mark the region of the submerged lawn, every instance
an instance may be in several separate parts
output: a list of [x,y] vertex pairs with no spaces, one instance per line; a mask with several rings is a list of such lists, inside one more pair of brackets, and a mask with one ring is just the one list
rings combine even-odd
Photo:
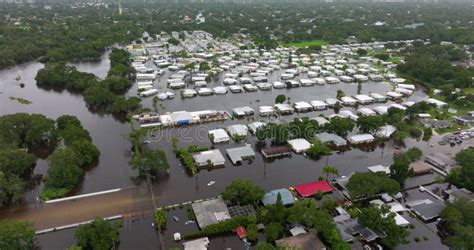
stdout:
[[280,43],[280,45],[284,46],[295,47],[299,47],[314,46],[318,46],[327,45],[328,43],[327,41],[323,40],[312,40],[308,41],[297,42],[287,43]]

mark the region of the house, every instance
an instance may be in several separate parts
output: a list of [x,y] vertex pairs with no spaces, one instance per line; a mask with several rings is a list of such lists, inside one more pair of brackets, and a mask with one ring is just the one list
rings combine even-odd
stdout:
[[286,85],[284,83],[277,81],[275,83],[274,81],[272,85],[274,89],[281,89],[286,88]]
[[381,115],[387,114],[388,112],[389,107],[385,106],[378,106],[372,109],[378,114]]
[[289,104],[282,103],[279,103],[274,105],[276,111],[281,115],[286,115],[291,114],[295,111],[294,110]]
[[251,145],[247,145],[245,146],[236,148],[226,149],[227,154],[231,161],[234,165],[241,164],[243,160],[255,158],[255,154],[254,150],[249,146]]
[[409,169],[412,170],[415,175],[421,175],[431,173],[431,166],[428,164],[422,161],[416,161],[409,164]]
[[296,88],[301,86],[301,85],[298,81],[292,80],[287,80],[285,83],[288,89],[289,88]]
[[251,84],[244,84],[243,87],[247,92],[253,92],[257,91],[257,87]]
[[376,131],[375,136],[381,138],[388,138],[392,136],[396,131],[397,130],[396,127],[395,127],[391,125],[385,125],[381,127]]
[[181,91],[181,94],[183,98],[188,98],[197,96],[197,92],[193,89],[183,89],[185,90]]
[[333,189],[329,183],[323,180],[318,180],[320,181],[308,182],[304,183],[293,186],[294,190],[302,197],[309,197],[315,195],[320,192],[321,193],[328,193],[333,191]]
[[313,86],[315,84],[314,81],[313,81],[309,79],[300,79],[301,86],[305,87],[309,86]]
[[247,125],[250,132],[254,134],[255,134],[258,129],[265,126],[266,124],[267,123],[261,122],[256,121],[258,122],[254,122]]
[[208,96],[214,94],[213,90],[212,89],[203,87],[203,88],[198,89],[198,95],[203,96]]
[[236,85],[233,85],[229,86],[229,88],[230,92],[235,93],[241,93],[245,90],[240,86]]
[[355,95],[354,97],[359,103],[364,105],[372,103],[375,101],[374,98],[371,97],[367,95],[358,94],[360,95]]
[[220,150],[216,149],[212,150],[200,152],[193,154],[193,158],[196,165],[201,167],[202,166],[207,166],[209,165],[213,167],[222,166],[226,165],[225,164],[225,159],[221,153]]
[[210,130],[208,133],[210,138],[213,143],[217,143],[228,142],[230,139],[229,135],[227,133],[224,129],[220,128],[221,129]]
[[306,139],[300,138],[301,139],[297,139],[289,140],[288,143],[293,150],[297,153],[302,153],[307,151],[311,146],[311,145]]
[[351,97],[347,96],[344,96],[340,98],[340,99],[344,105],[349,106],[354,106],[357,102],[357,100]]
[[326,83],[329,84],[339,84],[340,82],[341,81],[337,78],[335,77],[331,77],[329,76],[324,78]]
[[311,118],[311,120],[313,120],[317,122],[319,126],[322,126],[328,123],[329,123],[329,119],[328,121],[326,118],[319,116],[317,117]]
[[184,249],[185,250],[207,250],[210,242],[208,238],[206,237],[202,238],[201,238],[189,241],[183,243]]
[[283,205],[287,206],[292,204],[296,201],[293,195],[288,189],[284,188],[280,189],[276,189],[266,193],[261,200],[262,202],[265,206],[270,205],[276,204],[278,195],[281,197]]
[[294,103],[294,107],[297,112],[308,112],[312,110],[313,108],[314,107],[310,104],[306,102],[302,101],[298,102],[296,102]]
[[435,153],[425,157],[425,161],[433,166],[437,169],[441,170],[445,173],[449,173],[449,172],[454,165],[455,167],[456,162],[450,157],[444,154],[440,153]]
[[386,93],[387,98],[392,99],[390,100],[395,100],[399,99],[403,97],[403,94],[398,93],[396,92],[390,91]]
[[341,110],[337,115],[341,116],[342,117],[348,118],[354,121],[357,121],[359,117],[353,113],[351,112],[353,111],[347,110]]
[[336,134],[326,133],[328,132],[324,132],[316,134],[316,137],[322,142],[328,142],[337,147],[347,146],[347,141],[341,137]]
[[407,207],[411,209],[418,217],[422,219],[425,223],[435,221],[439,216],[441,212],[445,207],[444,201],[436,199],[430,198],[428,199],[423,199],[411,201],[406,203]]
[[382,172],[388,175],[391,173],[390,167],[381,165],[374,165],[376,166],[372,166],[368,167],[368,169],[369,171],[374,173],[381,172]]
[[474,124],[474,117],[468,115],[466,116],[454,116],[453,118],[454,122],[459,123],[457,124],[463,125]]
[[370,134],[356,134],[358,135],[353,135],[348,137],[348,141],[353,144],[369,143],[373,141],[374,141],[375,138]]
[[359,108],[357,111],[358,114],[366,116],[371,116],[376,115],[376,112],[372,110],[369,108]]
[[219,87],[215,87],[212,89],[215,94],[218,95],[226,94],[228,91],[228,89],[226,87],[222,86],[217,86]]
[[248,116],[253,116],[255,112],[254,109],[248,106],[244,106],[246,107],[242,107],[234,108],[233,110],[233,114],[238,118],[240,118]]
[[195,215],[198,226],[202,229],[202,228],[230,219],[231,217],[227,207],[223,199],[219,196],[218,198],[192,203],[191,205]]
[[141,97],[147,97],[155,95],[159,92],[158,91],[157,89],[151,89],[143,91],[138,94]]
[[459,188],[455,187],[448,190],[443,190],[445,196],[447,196],[446,198],[449,202],[453,202],[459,199],[461,199],[474,200],[474,193],[464,188]]
[[290,156],[291,154],[291,150],[289,147],[285,146],[276,146],[272,147],[266,147],[261,149],[261,152],[264,157],[264,158],[268,159],[269,158],[281,157]]
[[373,98],[375,101],[376,102],[384,102],[386,101],[386,97],[377,93],[370,93],[369,96]]
[[450,122],[441,120],[433,119],[420,119],[420,122],[424,127],[437,129],[444,128],[451,128],[452,126],[452,124]]
[[262,82],[257,84],[258,89],[263,90],[271,90],[272,86],[272,84],[266,82]]
[[310,102],[310,103],[314,110],[325,110],[327,108],[327,104],[325,102],[318,100],[314,100]]
[[322,250],[326,250],[327,248],[326,247],[318,237],[317,233],[313,230],[310,230],[309,232],[288,237],[280,239],[275,241],[277,248],[286,249],[303,249]]
[[243,137],[247,136],[248,129],[247,126],[240,124],[235,124],[227,127],[227,130],[231,137],[235,139],[235,138],[239,137]]
[[433,105],[438,108],[442,108],[448,105],[448,104],[442,101],[432,98],[429,98],[424,101],[427,103]]
[[259,109],[259,115],[262,116],[268,116],[273,115],[275,111],[273,107],[271,106],[260,106]]

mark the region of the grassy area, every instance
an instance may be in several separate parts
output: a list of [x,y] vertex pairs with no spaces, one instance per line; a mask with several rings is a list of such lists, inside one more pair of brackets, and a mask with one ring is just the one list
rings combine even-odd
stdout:
[[14,100],[21,104],[27,105],[32,103],[32,102],[26,99],[17,97],[10,96],[9,98],[10,100]]
[[463,91],[467,94],[474,94],[474,88],[467,88],[463,89]]
[[285,43],[278,43],[283,46],[294,47],[298,47],[315,46],[320,46],[327,45],[328,43],[327,41],[323,40],[312,40],[308,41],[297,42]]
[[389,61],[393,63],[397,63],[400,62],[401,58],[399,57],[392,57],[392,59],[391,57]]

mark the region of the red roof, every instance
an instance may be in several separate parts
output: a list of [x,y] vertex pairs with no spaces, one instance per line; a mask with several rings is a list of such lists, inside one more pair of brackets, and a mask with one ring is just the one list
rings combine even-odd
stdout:
[[246,237],[246,229],[242,226],[237,226],[239,227],[235,228],[235,230],[237,234],[240,237],[238,238],[242,238]]
[[305,183],[294,186],[295,190],[297,191],[300,196],[305,197],[314,195],[319,191],[320,191],[324,193],[332,191],[333,189],[326,181],[322,180],[318,181]]

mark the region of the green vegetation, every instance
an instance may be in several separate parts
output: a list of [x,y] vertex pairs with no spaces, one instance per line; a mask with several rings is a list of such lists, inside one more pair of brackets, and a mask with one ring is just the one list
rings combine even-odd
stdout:
[[318,40],[300,41],[302,42],[297,41],[288,43],[280,43],[280,45],[288,47],[310,47],[327,45],[329,43],[327,42],[328,41],[316,39]]
[[414,174],[412,169],[409,168],[410,163],[421,158],[422,154],[421,150],[417,148],[412,148],[405,152],[394,155],[393,159],[394,163],[390,167],[391,172],[389,177],[391,178],[399,183],[402,188],[405,184],[405,180]]
[[160,232],[166,229],[167,219],[167,215],[166,211],[162,209],[158,209],[157,211],[156,209],[154,216],[154,220],[155,226]]
[[75,237],[77,241],[77,245],[83,249],[98,249],[102,250],[111,249],[120,241],[120,237],[119,230],[122,226],[122,221],[111,223],[101,218],[97,218],[92,222],[87,224],[81,225],[76,229],[75,233]]
[[25,183],[24,179],[27,172],[33,168],[36,162],[36,157],[28,151],[42,147],[48,148],[56,143],[56,139],[53,133],[55,126],[54,120],[49,119],[42,115],[34,114],[18,113],[15,114],[0,116],[0,206],[7,205],[18,200],[25,190]]
[[474,192],[474,147],[470,147],[461,151],[456,155],[455,159],[459,166],[454,168],[447,177],[447,181],[457,186],[466,188]]
[[148,130],[142,128],[136,129],[131,124],[131,131],[128,136],[128,139],[132,145],[133,151],[133,156],[129,163],[133,169],[138,170],[139,176],[156,176],[160,170],[167,171],[169,170],[169,164],[167,156],[165,151],[157,149],[153,149],[146,147],[142,147],[141,145]]
[[91,138],[87,130],[83,128],[80,121],[74,116],[65,115],[60,117],[56,121],[57,128],[54,132],[55,138],[65,146],[62,148],[56,148],[52,154],[48,158],[49,167],[46,175],[44,178],[45,186],[41,193],[41,197],[46,200],[50,199],[59,198],[65,196],[78,185],[84,172],[84,168],[91,165],[99,156],[100,152],[92,142]]
[[350,178],[347,185],[350,195],[353,199],[370,197],[379,194],[384,193],[395,194],[400,191],[400,184],[396,181],[386,176],[382,173],[362,172],[364,173],[356,172]]
[[366,208],[363,208],[359,218],[360,223],[374,230],[386,233],[386,237],[382,238],[380,242],[381,242],[384,247],[391,249],[406,241],[406,237],[410,236],[409,230],[404,227],[397,225],[395,221],[395,213],[391,212],[387,207],[378,208],[374,206],[370,206]]
[[317,158],[322,156],[331,154],[331,150],[328,146],[327,143],[324,143],[317,139],[313,139],[311,142],[311,146],[306,153],[311,157],[316,158]]
[[287,99],[285,95],[281,94],[279,95],[275,98],[275,103],[284,103],[286,100]]
[[187,148],[180,148],[174,147],[174,152],[188,171],[193,175],[197,173],[198,170],[191,153],[195,153],[205,151],[209,148],[196,145],[191,145]]
[[465,199],[460,199],[452,203],[448,203],[447,207],[441,212],[441,217],[446,221],[445,229],[449,235],[446,239],[443,240],[443,243],[447,245],[452,249],[474,249],[474,239],[472,235],[474,231],[474,217],[473,213],[474,209],[474,201]]
[[9,99],[15,101],[16,101],[21,104],[28,105],[32,103],[32,102],[28,100],[23,98],[10,96]]
[[235,204],[244,205],[253,204],[257,204],[264,195],[264,189],[259,186],[255,185],[253,181],[249,179],[239,179],[233,181],[222,193],[222,197],[227,200]]
[[35,231],[32,223],[24,221],[8,220],[4,220],[0,222],[0,249],[30,249],[33,247],[35,235]]
[[47,88],[64,89],[83,93],[85,101],[90,108],[95,109],[104,109],[112,113],[118,114],[136,110],[140,108],[140,98],[136,97],[126,97],[122,96],[132,85],[132,74],[136,71],[128,64],[129,55],[126,51],[114,48],[109,56],[111,63],[111,67],[105,80],[101,81],[93,74],[89,73],[79,72],[74,66],[67,66],[65,62],[47,64],[46,67],[38,71],[36,78],[38,86]]

